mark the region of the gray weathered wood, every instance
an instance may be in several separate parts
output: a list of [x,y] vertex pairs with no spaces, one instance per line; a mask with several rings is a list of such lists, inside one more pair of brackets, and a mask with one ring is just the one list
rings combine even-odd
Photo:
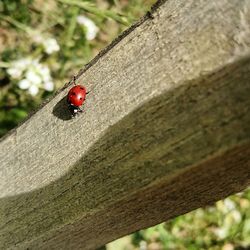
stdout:
[[250,181],[250,0],[221,0],[201,1],[171,0],[159,2],[152,11],[153,19],[148,15],[117,40],[103,52],[78,75],[78,82],[85,84],[90,92],[85,107],[85,112],[76,119],[70,120],[65,109],[65,96],[70,86],[64,89],[25,122],[0,142],[0,249],[93,249],[121,236],[142,228],[150,226],[204,205],[208,204],[247,187]]

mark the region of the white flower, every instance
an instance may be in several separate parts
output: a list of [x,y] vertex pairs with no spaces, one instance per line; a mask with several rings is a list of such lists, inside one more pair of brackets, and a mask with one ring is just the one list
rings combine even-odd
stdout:
[[11,63],[11,67],[7,69],[7,73],[13,78],[16,79],[20,78],[25,69],[31,64],[32,60],[29,58],[25,58],[18,60],[14,61]]
[[40,69],[40,73],[44,82],[48,82],[51,81],[51,77],[49,68],[46,66],[42,66]]
[[54,89],[54,83],[52,81],[48,81],[43,83],[45,84],[43,85],[45,90],[49,91],[53,91]]
[[29,80],[25,79],[21,80],[18,84],[18,86],[22,89],[27,89],[31,86],[31,82]]
[[47,91],[53,91],[54,89],[54,84],[51,77],[49,68],[45,65],[43,65],[36,59],[32,60],[30,60],[30,64],[23,70],[25,77],[25,78],[21,80],[18,84],[18,85],[21,89],[28,90],[29,93],[34,96],[39,92],[39,88],[43,88]]
[[45,36],[40,33],[34,33],[32,38],[35,43],[41,44],[44,48],[44,49],[47,54],[51,54],[60,50],[60,47],[56,39],[51,37]]
[[44,39],[42,42],[43,45],[46,53],[49,54],[53,54],[51,53],[56,52],[60,50],[59,44],[58,44],[56,39],[52,38],[47,38],[49,39]]
[[234,209],[235,209],[235,202],[228,198],[227,197],[224,201],[224,205],[225,205],[228,211],[230,211]]
[[26,58],[21,59],[17,61],[16,60],[16,65],[20,68],[25,69],[30,65],[32,64],[32,59],[28,57]]
[[7,69],[8,75],[9,73],[11,77],[15,79],[19,79],[23,76],[22,80],[18,82],[18,85],[20,89],[28,90],[29,93],[34,96],[38,93],[40,87],[48,91],[53,91],[54,89],[54,84],[51,77],[49,68],[45,65],[41,64],[38,59],[32,59],[28,57],[29,58],[25,58],[18,60],[14,61],[11,63],[11,67]]
[[12,78],[16,79],[20,78],[22,74],[22,70],[21,70],[17,68],[16,68],[12,67],[14,68],[9,68],[8,67],[7,72]]
[[39,91],[38,86],[34,85],[31,85],[29,89],[29,93],[33,96],[37,95],[38,91]]
[[32,82],[27,79],[25,79],[21,80],[18,84],[18,86],[22,89],[27,89],[31,95],[35,96],[38,92],[39,91],[38,86],[33,84]]
[[40,74],[31,69],[29,69],[26,73],[26,78],[35,85],[38,85],[42,83],[42,78]]
[[77,21],[80,25],[84,25],[86,27],[87,31],[86,36],[87,40],[93,40],[96,36],[99,30],[99,29],[92,20],[84,16],[81,15],[77,17]]

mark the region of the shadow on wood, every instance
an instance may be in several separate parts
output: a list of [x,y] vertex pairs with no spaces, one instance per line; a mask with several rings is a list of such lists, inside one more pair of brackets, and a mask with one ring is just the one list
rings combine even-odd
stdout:
[[58,118],[65,121],[68,120],[70,120],[72,118],[70,112],[68,108],[67,100],[67,96],[66,96],[60,100],[55,106],[53,109],[53,115],[54,115]]
[[[250,184],[249,140],[250,136],[249,96],[250,90],[250,60],[246,59],[228,66],[220,71],[166,92],[150,100],[110,128],[105,133],[64,176],[49,185],[34,191],[11,197],[1,198],[0,203],[0,245],[3,249],[10,247],[38,249],[93,249],[121,236],[142,228],[148,227],[178,215],[208,204],[246,187]],[[59,111],[62,106],[58,103]],[[84,139],[84,134],[80,138]]]

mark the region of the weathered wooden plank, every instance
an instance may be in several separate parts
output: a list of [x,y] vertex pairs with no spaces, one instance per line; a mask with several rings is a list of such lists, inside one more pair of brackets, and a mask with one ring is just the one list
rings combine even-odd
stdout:
[[147,17],[128,32],[79,74],[78,81],[84,83],[91,92],[87,100],[84,114],[74,120],[70,120],[65,109],[65,97],[68,88],[63,90],[41,109],[0,143],[0,249],[93,249],[105,243],[130,232],[155,224],[212,202],[244,188],[250,183],[250,107],[250,41],[249,37],[250,15],[250,2],[246,0],[198,1],[170,0],[160,2],[154,9],[153,18]]

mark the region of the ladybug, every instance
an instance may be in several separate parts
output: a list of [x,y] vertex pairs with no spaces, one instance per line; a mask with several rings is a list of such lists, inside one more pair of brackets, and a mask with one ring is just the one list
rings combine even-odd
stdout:
[[[85,87],[81,85],[76,85],[70,89],[67,96],[67,101],[69,110],[73,118],[79,113],[84,111],[80,108],[84,103],[86,96],[88,93]],[[75,78],[74,81],[75,83]]]

